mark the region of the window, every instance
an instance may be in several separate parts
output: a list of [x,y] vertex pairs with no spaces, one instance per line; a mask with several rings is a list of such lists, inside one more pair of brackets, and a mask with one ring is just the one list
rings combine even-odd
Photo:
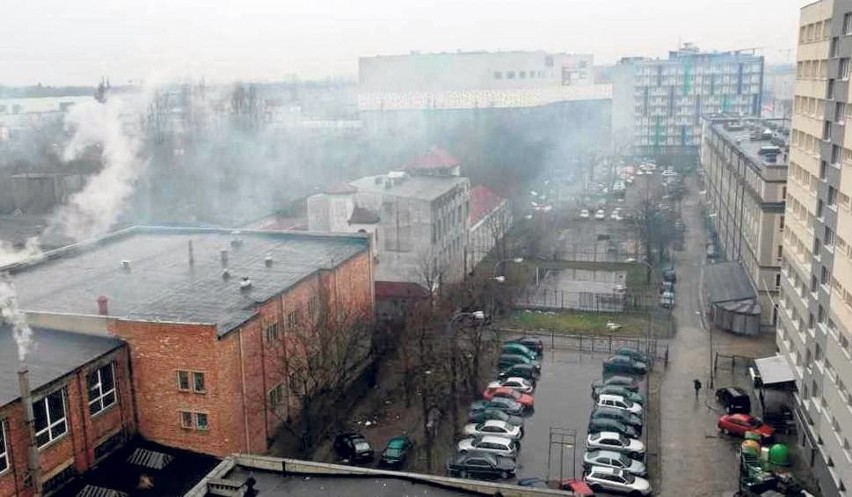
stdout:
[[824,214],[823,212],[824,208],[824,204],[822,200],[818,198],[817,202],[816,217],[818,218],[822,218]]
[[781,287],[781,274],[776,274],[775,277],[775,285],[776,289]]
[[839,76],[841,80],[849,80],[849,58],[842,58],[839,62]]
[[308,312],[310,316],[315,316],[319,308],[319,299],[316,295],[309,298],[307,306]]
[[182,391],[190,391],[189,371],[177,371],[178,389]]
[[497,71],[499,72],[494,72],[494,79],[498,79],[496,80],[502,79],[503,75],[502,72]]
[[299,316],[297,312],[296,311],[292,311],[287,314],[287,325],[289,329],[296,328],[299,324]]
[[273,342],[279,340],[279,325],[277,322],[270,325],[266,327],[266,338],[267,342]]
[[823,243],[825,247],[830,247],[834,245],[835,237],[833,230],[828,227],[824,227],[824,241]]
[[197,393],[203,393],[206,391],[205,384],[205,377],[204,373],[200,372],[192,372],[193,380],[193,391]]
[[193,427],[193,416],[191,412],[185,411],[180,411],[180,416],[181,428],[192,429]]
[[840,147],[836,145],[832,145],[831,154],[831,163],[834,164],[838,165],[840,164],[841,156],[841,151]]
[[282,404],[283,398],[283,385],[279,384],[269,391],[268,395],[269,401],[269,406],[273,409],[278,407]]
[[526,71],[520,71],[519,74],[520,79],[526,79]]
[[785,216],[783,215],[782,214],[779,218],[779,230],[782,231],[784,230],[785,224]]
[[820,161],[819,172],[819,177],[821,180],[825,180],[826,178],[827,165],[826,161]]
[[195,413],[196,421],[196,429],[199,430],[206,431],[208,428],[208,415],[205,413]]
[[824,121],[824,124],[822,134],[822,139],[825,140],[830,140],[831,138],[831,123],[828,121]]
[[832,101],[835,97],[835,80],[833,79],[829,79],[828,81],[826,94],[826,98]]
[[830,207],[834,207],[836,204],[837,194],[837,190],[833,187],[829,186],[827,198],[827,203]]
[[64,401],[65,393],[64,389],[60,389],[35,402],[33,406],[36,442],[39,448],[40,448],[57,439],[64,435],[67,430]]
[[823,285],[827,285],[829,282],[829,273],[828,269],[824,266],[821,266],[820,275],[820,283]]
[[778,245],[777,252],[777,257],[778,259],[782,259],[783,255],[783,247],[782,245]]
[[507,79],[515,79],[515,72],[513,71],[508,71],[507,74]]
[[838,44],[839,42],[839,38],[837,37],[832,37],[830,43],[830,56],[833,57],[838,57],[839,55],[839,48]]
[[846,108],[846,104],[841,102],[837,102],[835,108],[835,122],[838,124],[844,124],[845,122]]
[[94,371],[88,375],[89,407],[89,411],[91,415],[97,414],[116,403],[116,391],[113,364],[111,363]]
[[5,440],[5,421],[0,420],[0,475],[8,469],[9,465],[7,452],[7,448]]
[[844,35],[852,34],[852,13],[846,13],[843,17],[842,31]]

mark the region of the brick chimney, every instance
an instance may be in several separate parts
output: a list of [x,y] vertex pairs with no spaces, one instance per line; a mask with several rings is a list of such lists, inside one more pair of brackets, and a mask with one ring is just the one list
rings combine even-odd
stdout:
[[104,316],[108,315],[108,298],[102,295],[97,298],[98,314]]

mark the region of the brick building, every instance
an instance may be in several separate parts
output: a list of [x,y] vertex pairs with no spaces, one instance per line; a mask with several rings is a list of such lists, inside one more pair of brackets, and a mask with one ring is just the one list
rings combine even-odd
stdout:
[[[278,424],[299,414],[299,399],[307,387],[294,374],[305,367],[306,354],[319,354],[316,344],[338,351],[346,351],[318,338],[331,337],[335,344],[347,337],[348,329],[367,328],[374,315],[372,266],[368,239],[362,235],[326,235],[290,232],[233,232],[211,229],[155,228],[136,227],[108,236],[92,244],[74,246],[49,253],[43,261],[10,268],[18,289],[20,304],[31,324],[120,338],[128,344],[139,435],[155,442],[214,455],[225,455],[237,452],[265,452]],[[322,379],[312,378],[313,388],[320,388]]]
[[[125,343],[115,338],[35,328],[36,347],[27,359],[34,414],[34,428],[40,475],[45,493],[55,490],[79,473],[86,471],[124,443],[136,430],[129,367],[129,352]],[[32,496],[33,487],[27,484],[29,437],[17,379],[18,360],[10,326],[0,326],[0,497]]]

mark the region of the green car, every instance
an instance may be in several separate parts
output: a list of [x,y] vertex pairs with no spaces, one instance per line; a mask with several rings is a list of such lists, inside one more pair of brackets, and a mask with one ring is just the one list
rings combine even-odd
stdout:
[[519,364],[525,364],[533,366],[536,370],[540,369],[538,362],[524,355],[512,354],[503,354],[499,357],[497,366],[500,371],[504,370]]
[[505,343],[502,348],[501,354],[508,355],[521,355],[525,356],[534,361],[538,360],[538,354],[534,351],[523,345],[519,343]]
[[404,465],[413,442],[405,435],[396,437],[389,440],[383,452],[379,463],[384,466],[395,467],[400,467]]
[[644,405],[644,397],[642,394],[632,391],[631,389],[616,385],[607,385],[599,387],[593,387],[592,397],[595,401],[600,394],[617,395],[624,397],[626,399],[641,405]]

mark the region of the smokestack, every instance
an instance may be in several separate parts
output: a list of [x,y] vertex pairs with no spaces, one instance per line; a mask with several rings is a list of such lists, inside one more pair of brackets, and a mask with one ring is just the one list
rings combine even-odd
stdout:
[[221,266],[226,267],[228,263],[228,253],[227,249],[222,249],[220,250],[220,254]]
[[24,409],[24,419],[27,432],[28,443],[27,464],[27,469],[35,491],[34,496],[39,497],[42,495],[42,485],[38,460],[38,451],[35,440],[34,419],[33,405],[29,383],[28,370],[23,363],[21,368],[18,372],[19,392]]
[[190,266],[194,265],[194,260],[193,241],[189,239],[188,244],[188,252],[189,264]]
[[97,298],[98,314],[104,316],[108,315],[108,298],[102,295]]

